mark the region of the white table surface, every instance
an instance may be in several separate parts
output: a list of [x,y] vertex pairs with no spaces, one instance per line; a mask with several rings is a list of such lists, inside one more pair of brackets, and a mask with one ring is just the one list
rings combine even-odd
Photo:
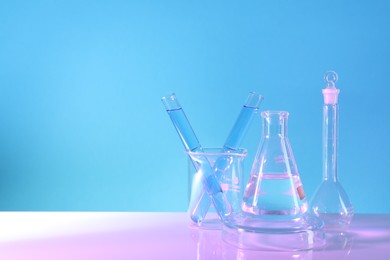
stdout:
[[356,215],[349,231],[348,235],[339,237],[329,242],[325,249],[295,252],[274,252],[241,250],[227,244],[220,239],[220,231],[203,230],[190,227],[188,218],[186,213],[166,213],[70,212],[0,212],[0,260],[29,259],[43,260],[48,259],[58,260],[65,259],[79,260],[100,259],[243,259],[365,259],[373,260],[380,259],[390,259],[390,215]]

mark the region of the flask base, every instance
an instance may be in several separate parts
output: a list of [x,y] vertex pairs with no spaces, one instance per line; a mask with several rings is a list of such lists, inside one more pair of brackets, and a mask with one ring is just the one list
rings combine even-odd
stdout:
[[284,251],[293,251],[314,249],[323,247],[325,244],[325,234],[323,230],[323,223],[321,219],[313,215],[306,213],[300,216],[292,218],[288,218],[284,216],[273,216],[255,215],[244,213],[235,213],[228,217],[224,222],[222,234],[222,239],[226,242],[239,248],[253,250]]

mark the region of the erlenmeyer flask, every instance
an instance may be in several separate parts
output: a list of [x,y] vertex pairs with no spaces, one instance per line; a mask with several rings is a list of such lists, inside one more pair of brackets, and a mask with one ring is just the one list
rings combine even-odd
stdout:
[[292,151],[287,135],[287,127],[288,111],[264,111],[261,115],[263,119],[263,134],[255,160],[252,167],[251,174],[246,187],[241,205],[242,212],[229,214],[224,220],[222,238],[227,242],[243,249],[278,250],[300,250],[316,248],[323,246],[325,241],[323,230],[323,221],[318,217],[308,212],[308,205]]
[[242,205],[243,212],[259,215],[271,215],[275,216],[279,215],[290,216],[294,217],[307,211],[307,202],[290,144],[287,135],[287,126],[288,112],[282,111],[264,111],[261,115],[263,119],[263,133],[259,148],[244,195]]

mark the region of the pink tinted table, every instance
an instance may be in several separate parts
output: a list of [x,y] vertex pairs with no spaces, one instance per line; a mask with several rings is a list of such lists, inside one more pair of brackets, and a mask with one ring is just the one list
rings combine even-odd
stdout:
[[57,260],[68,259],[76,260],[81,259],[208,259],[330,259],[334,260],[343,259],[390,259],[390,215],[356,215],[348,234],[343,234],[330,239],[326,247],[320,250],[315,250],[296,252],[273,252],[241,250],[227,244],[220,239],[220,231],[203,230],[190,227],[188,218],[186,213],[129,213],[55,212],[2,212],[0,216],[0,259],[10,260],[19,259],[53,259]]

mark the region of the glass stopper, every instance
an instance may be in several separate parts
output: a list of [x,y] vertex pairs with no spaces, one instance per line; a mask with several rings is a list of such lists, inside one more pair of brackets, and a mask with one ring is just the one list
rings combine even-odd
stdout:
[[335,86],[335,82],[339,81],[338,80],[338,74],[334,71],[327,71],[324,75],[324,79],[327,83],[326,87],[329,88],[334,88]]

